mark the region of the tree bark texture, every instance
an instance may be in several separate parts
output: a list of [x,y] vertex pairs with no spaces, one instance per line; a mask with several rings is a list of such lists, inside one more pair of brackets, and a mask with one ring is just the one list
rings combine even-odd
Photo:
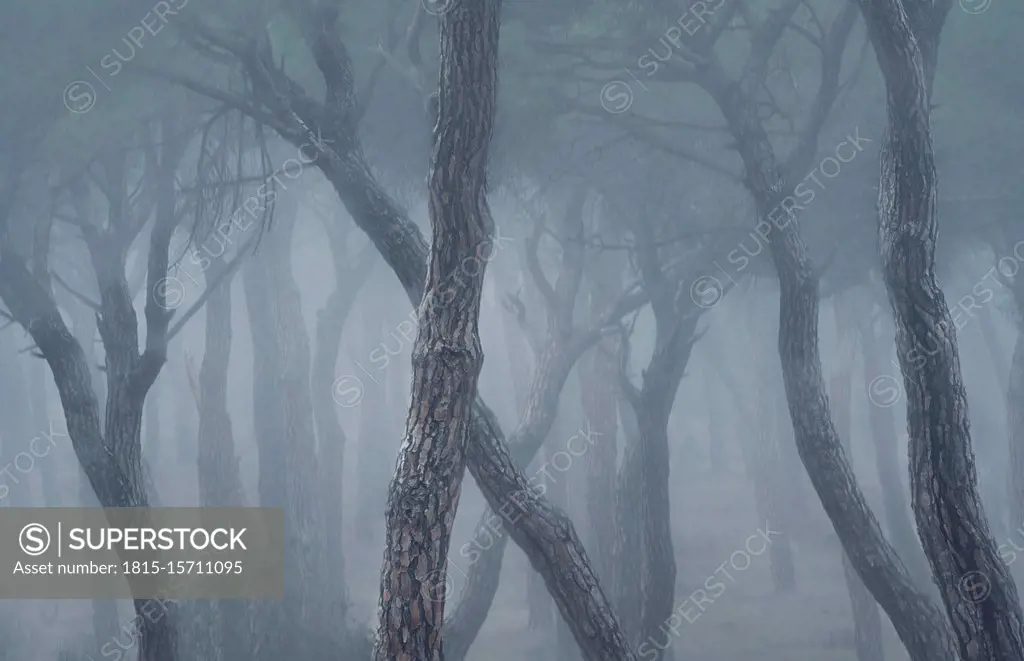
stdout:
[[[318,5],[319,12],[306,23],[305,38],[328,89],[327,102],[322,105],[303,95],[301,107],[283,104],[275,89],[296,89],[294,81],[284,82],[278,69],[264,59],[244,60],[243,65],[254,80],[254,94],[274,115],[273,128],[294,146],[316,151],[316,165],[328,179],[357,225],[365,232],[395,274],[411,302],[418,305],[424,293],[428,249],[422,233],[379,184],[366,161],[358,137],[358,104],[352,89],[352,63],[343,43],[336,36],[338,17],[333,5]],[[534,567],[543,575],[563,617],[568,620],[586,659],[634,659],[614,614],[568,517],[536,492],[522,472],[523,463],[513,459],[492,411],[478,398],[475,407],[467,459],[470,470],[491,508],[501,516],[514,541],[525,551]],[[186,85],[202,93],[223,99],[222,93],[192,81]],[[535,452],[539,442],[531,443],[526,460]],[[498,249],[506,237],[491,237]],[[265,122],[267,114],[256,113]]]
[[486,264],[483,255],[494,227],[487,201],[487,159],[496,110],[500,0],[458,1],[440,16],[440,54],[439,117],[435,128],[429,178],[429,211],[433,230],[431,254],[427,269],[427,289],[418,311],[418,331],[412,354],[412,396],[403,443],[388,498],[385,553],[381,575],[380,618],[375,647],[376,661],[444,661],[441,629],[444,617],[447,555],[465,467],[467,440],[483,357],[478,325]]
[[921,540],[951,621],[962,659],[1024,659],[1024,621],[1015,584],[997,549],[978,492],[965,389],[962,381],[955,326],[935,277],[935,248],[938,229],[936,205],[937,180],[930,122],[931,91],[939,34],[951,2],[916,0],[863,0],[859,2],[886,82],[888,129],[882,147],[878,207],[882,271],[896,322],[896,340],[907,400],[912,504]]
[[[854,629],[855,649],[858,661],[884,661],[885,657],[882,641],[881,619],[876,601],[866,588],[850,562],[844,551],[842,557],[843,569],[851,605]],[[843,371],[830,378],[829,398],[834,412],[836,429],[846,451],[851,457],[852,410],[851,374],[847,371]]]
[[[862,580],[888,614],[913,661],[953,661],[957,654],[942,612],[914,585],[897,555],[884,536],[860,489],[833,424],[822,372],[818,338],[819,299],[818,294],[819,277],[801,237],[793,192],[799,178],[812,168],[820,123],[807,126],[802,142],[784,164],[780,164],[758,112],[757,102],[771,48],[781,38],[792,15],[800,3],[793,0],[780,12],[769,17],[752,37],[753,50],[741,80],[732,80],[716,61],[701,73],[702,85],[712,96],[725,117],[744,165],[746,186],[754,198],[758,220],[768,232],[769,250],[780,282],[779,347],[788,404],[800,457],[844,548]],[[833,54],[823,65],[823,83],[818,95],[820,118],[825,117],[834,99],[842,51],[854,19],[845,7],[827,35],[826,49]]]

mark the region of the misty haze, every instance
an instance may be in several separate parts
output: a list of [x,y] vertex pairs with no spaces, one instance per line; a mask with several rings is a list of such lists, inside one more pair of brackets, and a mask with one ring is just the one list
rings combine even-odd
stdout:
[[[1024,167],[1023,4],[1006,0],[376,0],[9,0],[0,28],[0,466],[0,527],[28,555],[0,559],[0,572],[43,573],[24,544],[46,547],[39,524],[23,539],[4,525],[3,508],[273,508],[282,519],[277,599],[170,599],[143,592],[122,570],[159,571],[162,562],[126,553],[124,530],[77,534],[86,547],[116,548],[117,563],[73,565],[123,583],[129,599],[25,599],[0,589],[0,661],[1024,661],[1024,560]],[[161,538],[144,529],[133,553]],[[244,567],[226,554],[217,569]]]

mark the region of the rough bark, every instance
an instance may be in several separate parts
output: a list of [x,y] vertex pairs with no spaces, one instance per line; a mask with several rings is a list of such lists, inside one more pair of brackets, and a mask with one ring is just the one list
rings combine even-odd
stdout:
[[955,326],[935,277],[935,247],[938,229],[936,206],[936,172],[930,122],[931,92],[939,35],[952,1],[860,0],[861,6],[887,87],[888,129],[882,147],[878,207],[882,270],[897,326],[896,338],[907,401],[912,505],[924,551],[930,562],[963,659],[1024,659],[1024,621],[1015,584],[997,549],[978,493],[966,395],[962,381]]
[[753,48],[741,79],[733,81],[715,59],[701,71],[701,85],[710,93],[723,114],[744,165],[746,186],[754,198],[758,221],[767,231],[771,257],[780,282],[779,347],[786,393],[800,457],[843,546],[859,576],[889,616],[913,661],[949,661],[955,658],[956,649],[941,611],[913,584],[895,551],[885,538],[856,481],[834,427],[825,390],[818,343],[819,277],[801,236],[793,191],[800,178],[812,168],[819,132],[838,91],[838,78],[844,45],[855,20],[846,5],[826,36],[822,81],[811,120],[794,151],[782,166],[779,162],[759,114],[757,101],[773,46],[780,39],[800,2],[788,0],[784,10],[768,16],[752,37]]
[[[842,553],[842,564],[852,611],[855,649],[858,661],[884,661],[885,656],[882,644],[881,619],[877,604],[852,566],[845,552]],[[829,399],[834,411],[836,431],[848,455],[852,457],[851,446],[851,408],[852,404],[851,375],[847,370],[832,376],[829,389]]]
[[[171,77],[188,88],[236,107],[276,130],[280,136],[310,155],[316,153],[316,165],[330,182],[358,226],[364,231],[394,272],[411,302],[417,305],[423,295],[426,270],[427,246],[421,232],[380,186],[365,159],[358,137],[358,103],[352,87],[352,63],[343,44],[336,36],[338,13],[333,5],[321,4],[311,13],[304,13],[306,5],[296,6],[305,38],[328,91],[324,105],[315,101],[260,53],[259,49],[240,49],[228,39],[215,39],[238,57],[253,81],[253,95],[260,107],[194,80]],[[468,454],[468,466],[490,506],[501,515],[513,538],[542,574],[587,659],[634,659],[569,519],[534,491],[506,446],[504,436],[488,406],[477,399]],[[515,496],[519,512],[502,512]]]
[[[558,414],[560,395],[578,358],[604,335],[604,329],[628,310],[646,301],[645,296],[625,296],[606,312],[606,316],[585,331],[573,326],[576,296],[582,279],[583,259],[583,227],[582,212],[588,190],[580,186],[572,195],[561,227],[562,262],[554,284],[550,283],[540,267],[537,251],[543,228],[539,221],[527,243],[524,260],[547,316],[547,336],[543,340],[532,333],[525,315],[527,307],[517,297],[511,297],[509,309],[516,313],[517,323],[523,328],[535,359],[533,382],[521,421],[508,444],[519,467],[526,467],[548,437]],[[492,523],[494,503],[489,501],[490,511],[485,513],[471,539],[498,538],[472,557],[467,582],[457,613],[468,616],[465,622],[453,620],[447,629],[452,651],[466,650],[475,637],[493,600],[499,576],[480,577],[479,573],[500,571],[501,559],[492,557],[504,553],[508,518],[496,532]],[[547,485],[541,480],[533,488],[540,496],[546,493]],[[595,443],[595,434],[589,433],[588,443]],[[506,501],[500,505],[508,510],[513,503]],[[537,472],[529,472],[535,481]],[[505,517],[511,512],[498,513]]]
[[440,54],[439,117],[435,129],[429,179],[429,212],[433,231],[426,292],[418,312],[418,331],[412,354],[412,392],[403,445],[389,493],[386,520],[386,550],[381,574],[380,618],[375,649],[376,661],[443,661],[441,629],[444,617],[447,555],[465,467],[466,445],[483,357],[478,325],[486,264],[482,259],[494,227],[486,197],[488,154],[496,110],[500,0],[456,3],[440,16]]

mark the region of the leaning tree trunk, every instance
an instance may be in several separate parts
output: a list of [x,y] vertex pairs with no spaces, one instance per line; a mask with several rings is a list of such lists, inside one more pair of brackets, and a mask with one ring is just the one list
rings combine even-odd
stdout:
[[161,447],[160,402],[161,387],[160,386],[161,381],[158,377],[145,404],[143,421],[145,434],[143,446],[148,461],[155,465],[160,465]]
[[[876,601],[869,592],[851,564],[847,555],[842,552],[842,564],[853,615],[855,649],[858,661],[884,661],[885,657],[881,634],[881,619]],[[850,439],[852,434],[851,415],[852,398],[851,387],[851,375],[847,370],[832,377],[829,390],[829,397],[834,413],[836,430],[846,452],[852,458],[851,443]]]
[[[66,306],[71,310],[71,320],[74,333],[83,350],[84,360],[89,369],[92,388],[102,402],[106,397],[106,391],[99,360],[96,350],[97,317],[94,311],[77,300],[69,299]],[[115,600],[93,599],[91,603],[92,633],[95,643],[95,649],[99,650],[103,643],[117,635],[119,627],[118,605]],[[80,507],[95,507],[100,506],[87,476],[81,467],[76,467],[79,478],[78,490]],[[98,409],[98,414],[102,415],[102,409]]]
[[887,87],[888,133],[883,141],[878,206],[882,270],[897,326],[896,338],[907,401],[912,503],[922,544],[935,576],[963,659],[1024,659],[1024,619],[1014,581],[998,553],[978,492],[966,396],[961,374],[955,327],[934,272],[937,229],[936,172],[930,122],[931,87],[941,27],[952,2],[910,3],[907,7],[895,0],[859,0]]
[[[821,503],[856,571],[890,618],[913,661],[952,661],[957,650],[941,611],[912,582],[894,549],[889,545],[854,476],[833,425],[823,377],[818,343],[819,275],[799,231],[799,215],[791,203],[797,182],[793,174],[811,170],[817,143],[813,124],[809,135],[785,165],[780,164],[758,111],[763,69],[751,67],[740,81],[731,80],[723,70],[709,70],[705,86],[722,112],[744,165],[746,186],[754,199],[759,232],[764,224],[769,250],[780,284],[779,335],[778,348],[783,369],[785,389],[799,454]],[[771,47],[785,30],[790,16],[784,11],[762,25],[759,45]],[[852,28],[854,17],[845,8],[830,32],[830,45]],[[829,84],[822,90],[836,90],[841,48],[823,70]],[[800,2],[785,5],[795,11]],[[765,57],[756,50],[753,57]]]
[[480,258],[494,227],[486,199],[487,159],[496,108],[500,0],[458,0],[439,17],[441,65],[437,121],[429,177],[429,210],[433,232],[426,290],[418,312],[418,331],[412,354],[413,373],[410,405],[403,445],[390,489],[386,519],[386,550],[381,575],[380,618],[375,648],[375,661],[443,661],[441,629],[444,617],[447,555],[466,462],[466,448],[483,356],[478,324],[486,263]]
[[[634,654],[625,641],[617,618],[568,517],[533,488],[522,471],[522,463],[513,458],[496,418],[483,400],[477,398],[467,456],[468,467],[492,510],[499,514],[506,529],[542,575],[587,659],[634,659]],[[399,280],[409,300],[417,305],[424,295],[428,249],[422,233],[380,185],[365,158],[354,121],[340,121],[327,124],[304,112],[299,124],[293,111],[281,115],[283,123],[274,127],[292,144],[309,150],[309,126],[314,126],[324,139],[318,142],[316,165],[322,171],[359,227],[365,232]],[[351,81],[352,64],[343,49],[337,49],[332,31],[319,29],[309,37],[320,57],[317,63],[329,87],[340,92],[330,95],[332,103],[345,107],[352,97],[343,91]],[[324,5],[324,25],[336,25],[337,17]],[[531,437],[526,460],[536,452],[536,437]],[[261,99],[273,96],[272,87],[261,86]],[[493,247],[500,248],[507,237],[492,237]],[[257,78],[268,69],[247,67]],[[321,115],[352,119],[352,113],[341,111],[336,115]],[[345,145],[345,150],[330,147],[334,144]]]

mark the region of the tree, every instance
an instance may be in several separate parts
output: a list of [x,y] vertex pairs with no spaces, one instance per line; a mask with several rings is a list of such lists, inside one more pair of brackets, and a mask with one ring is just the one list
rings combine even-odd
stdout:
[[[101,300],[93,305],[97,310],[99,332],[106,354],[106,415],[101,426],[98,398],[92,384],[92,374],[80,344],[69,331],[54,300],[49,280],[30,270],[10,228],[9,206],[0,213],[0,296],[14,318],[29,333],[50,368],[61,400],[75,453],[103,507],[147,507],[150,501],[141,454],[141,421],[145,397],[165,361],[171,316],[161,282],[166,278],[171,235],[180,220],[175,175],[192,131],[187,122],[164,116],[157,130],[145,129],[140,136],[146,164],[145,178],[153,203],[128,196],[132,165],[119,148],[104,153],[95,165],[107,205],[107,221],[96,224],[88,207],[88,188],[80,182],[71,189],[78,214],[72,221],[86,240]],[[137,319],[125,274],[125,259],[130,246],[156,208],[149,242],[145,348],[140,354]],[[151,600],[139,598],[134,601],[141,625],[140,658],[144,661],[175,661],[177,654],[176,627],[173,607],[159,620],[144,615],[152,610]],[[31,254],[35,264],[47,263],[49,255]],[[10,206],[12,189],[4,202]],[[16,185],[17,177],[7,185]]]
[[487,200],[487,158],[497,106],[498,44],[501,0],[455,2],[440,17],[441,66],[437,117],[429,178],[429,209],[433,233],[425,293],[418,312],[418,333],[413,349],[412,395],[405,436],[388,498],[385,557],[381,575],[380,618],[375,649],[376,661],[443,660],[441,629],[444,616],[447,554],[465,466],[466,447],[483,355],[478,326],[486,263],[483,258],[494,230]]
[[883,277],[896,320],[896,342],[907,398],[912,505],[920,537],[952,625],[962,659],[1024,659],[1024,621],[1015,584],[999,555],[978,493],[965,390],[961,378],[956,333],[948,307],[935,276],[935,245],[938,229],[936,206],[936,170],[930,123],[930,109],[941,28],[953,3],[949,0],[859,0],[886,84],[889,126],[882,150],[878,205]]

